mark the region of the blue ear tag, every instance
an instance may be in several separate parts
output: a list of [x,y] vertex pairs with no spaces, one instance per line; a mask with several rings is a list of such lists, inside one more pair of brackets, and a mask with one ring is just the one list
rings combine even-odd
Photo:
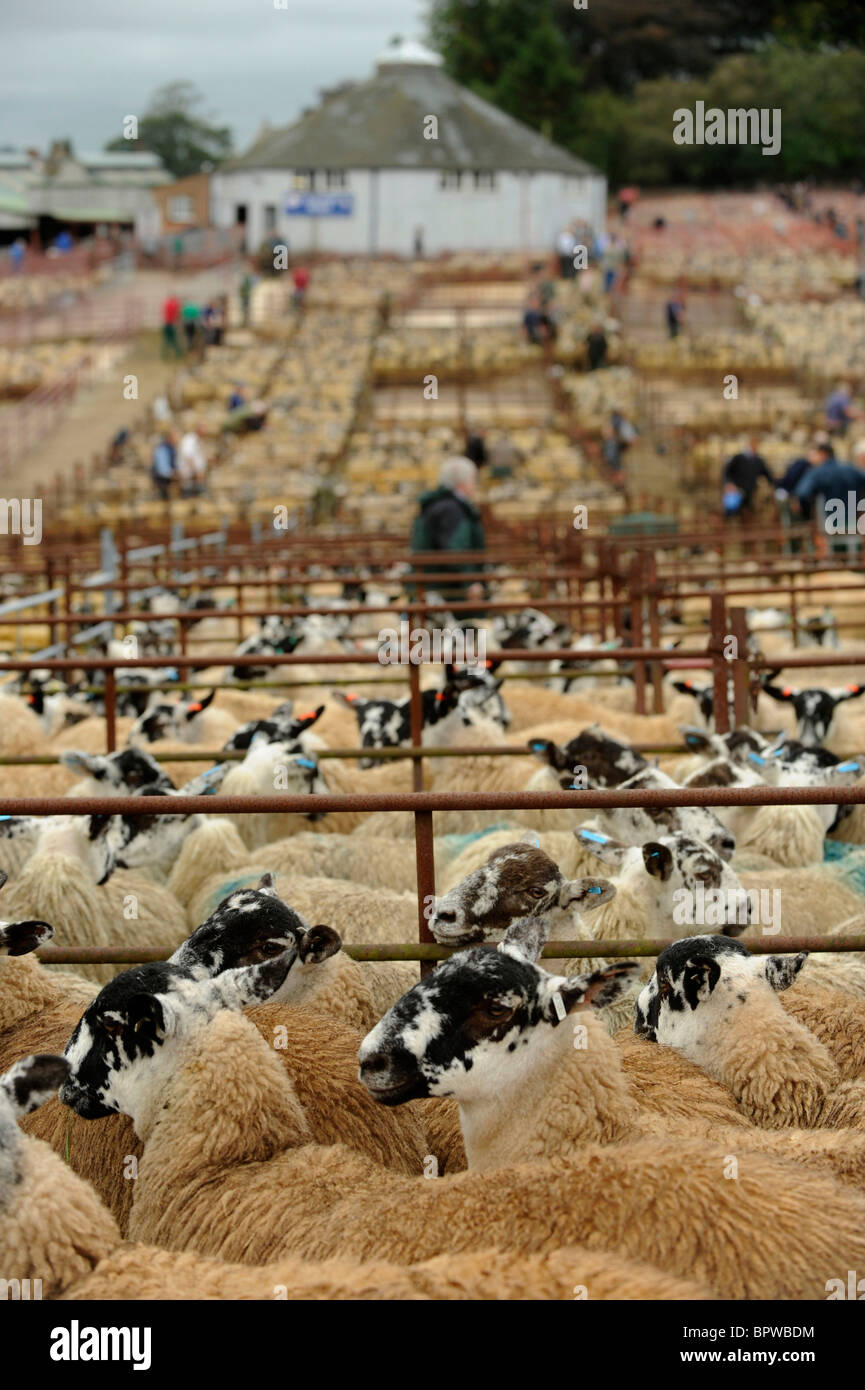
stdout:
[[609,837],[589,830],[580,830],[579,834],[582,838],[603,844],[608,842]]
[[602,894],[602,888],[598,886],[591,886],[588,890],[589,893],[596,894]]
[[858,771],[860,766],[859,762],[857,760],[854,760],[836,765],[834,771],[839,772]]
[[0,815],[0,820],[9,820],[14,818],[10,815]]
[[317,764],[312,759],[299,757],[296,761],[298,765],[308,768],[315,769],[317,768]]
[[750,751],[748,755],[749,759],[760,766],[766,766],[766,759],[752,751]]

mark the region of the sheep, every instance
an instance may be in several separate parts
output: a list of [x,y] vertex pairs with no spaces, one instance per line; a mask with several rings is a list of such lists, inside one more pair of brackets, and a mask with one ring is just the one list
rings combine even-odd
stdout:
[[41,751],[44,746],[44,734],[39,719],[21,699],[0,693],[0,753],[6,756],[19,756]]
[[[484,1170],[523,1160],[538,1161],[570,1152],[576,1144],[633,1142],[640,1136],[681,1132],[739,1149],[757,1149],[835,1169],[841,1179],[861,1187],[865,1182],[865,1140],[850,1128],[816,1140],[800,1130],[770,1137],[752,1129],[753,1115],[731,1116],[712,1094],[704,1111],[698,1072],[687,1080],[693,1113],[662,1103],[660,1114],[652,1109],[653,1091],[630,1091],[614,1045],[591,1018],[571,1031],[558,1027],[570,1011],[611,1002],[637,970],[630,961],[568,981],[540,970],[537,962],[550,922],[528,917],[514,922],[497,952],[475,948],[459,953],[397,1003],[365,1039],[360,1051],[361,1079],[389,1107],[422,1096],[456,1096],[470,1170]],[[831,1097],[824,1111],[826,1122],[846,1126],[861,1118],[863,1097],[853,1082]],[[804,1068],[814,1074],[816,1053],[838,1080],[833,1065],[818,1041],[783,1016],[788,1047],[779,1071],[797,1070],[791,1033],[798,1029],[811,1046]],[[784,957],[771,957],[771,969],[780,973],[787,966]],[[799,1106],[795,1118],[808,1118],[808,1105]]]
[[763,677],[763,691],[775,701],[791,704],[798,723],[796,738],[808,746],[821,746],[831,731],[838,706],[865,693],[865,685],[854,683],[840,689],[827,690],[820,688],[811,688],[796,690],[789,686],[781,687],[773,683],[773,679],[784,668],[779,668]]
[[[46,924],[26,923],[20,925],[13,959],[0,948],[0,1070],[12,1065],[24,1052],[48,1052],[62,1048],[98,988],[91,982],[42,967],[32,952],[53,935],[53,929]],[[72,1168],[91,1180],[125,1231],[131,1206],[133,1182],[126,1180],[128,1155],[137,1158],[141,1152],[128,1119],[119,1115],[93,1126],[66,1110],[55,1100],[21,1123],[25,1130],[47,1140],[59,1153],[65,1153]]]
[[[128,946],[131,936],[143,946],[171,951],[186,935],[186,916],[169,891],[147,877],[121,869],[107,881],[114,852],[106,840],[111,818],[104,816],[56,818],[46,826],[34,852],[8,890],[8,902],[18,915],[40,917],[54,924],[58,945]],[[110,965],[83,965],[79,971],[85,978],[103,981],[112,978],[118,967]]]
[[[410,770],[396,766],[373,769],[364,773],[357,773],[333,760],[328,763],[326,774],[322,772],[312,749],[300,754],[292,743],[265,743],[253,743],[243,762],[233,767],[221,787],[224,795],[325,794],[339,795],[348,793],[411,790]],[[362,823],[363,812],[300,813],[275,811],[267,813],[244,814],[234,818],[244,842],[253,849],[308,828],[310,820],[321,820],[324,833],[346,833]],[[358,776],[364,778],[361,786],[357,781]]]
[[[301,913],[283,902],[271,873],[264,873],[256,887],[234,889],[169,959],[172,963],[188,967],[204,965],[211,974],[264,959],[292,940],[298,943],[300,958],[272,1002],[298,1004],[335,1015],[351,1026],[367,1030],[418,977],[417,965],[394,962],[358,963],[341,951],[342,936],[331,927],[321,924],[312,927]],[[316,892],[310,896],[318,907]]]
[[244,1019],[222,1007],[231,1001],[235,1009],[281,981],[278,961],[202,982],[138,979],[139,988],[119,997],[115,981],[91,1007],[90,1030],[103,1018],[129,1039],[134,1019],[138,1040],[132,1055],[119,1056],[112,1073],[91,1064],[87,1037],[80,1031],[66,1049],[72,1070],[60,1096],[84,1115],[115,1108],[131,1114],[146,1144],[134,1193],[130,1236],[171,1248],[255,1263],[286,1253],[314,1260],[337,1255],[415,1261],[497,1245],[529,1254],[590,1240],[592,1246],[650,1261],[669,1274],[701,1281],[722,1297],[820,1297],[834,1269],[855,1268],[865,1260],[865,1200],[830,1177],[763,1154],[741,1154],[737,1183],[720,1182],[724,1153],[685,1139],[608,1148],[588,1143],[577,1158],[458,1174],[435,1182],[393,1174],[383,1183],[381,1168],[339,1146],[310,1146],[303,1112],[276,1057]]
[[231,1265],[190,1254],[139,1245],[122,1245],[119,1230],[95,1193],[45,1146],[18,1133],[16,1119],[35,1110],[68,1074],[68,1063],[62,1057],[43,1055],[24,1058],[0,1079],[0,1261],[9,1288],[18,1280],[18,1291],[37,1280],[40,1296],[77,1301],[163,1299],[448,1299],[573,1298],[579,1284],[593,1300],[608,1298],[712,1299],[710,1290],[614,1256],[574,1248],[533,1256],[488,1250],[406,1266],[331,1261],[317,1265],[286,1259],[267,1266]]
[[[801,969],[807,955],[752,957],[741,943],[719,936],[685,938],[665,949],[657,959],[655,972],[639,996],[634,1026],[636,1033],[676,1050],[731,1090],[743,1111],[756,1123],[768,1128],[811,1127],[825,1123],[825,1117],[834,1107],[841,1074],[826,1047],[804,1026],[781,1008],[775,994],[790,987]],[[847,1089],[842,1100],[864,1114],[865,1091],[859,1096]]]
[[60,753],[60,764],[66,768],[84,774],[83,778],[72,787],[68,794],[76,796],[130,795],[144,787],[153,786],[166,791],[174,789],[175,784],[157,761],[142,748],[127,748],[105,755],[70,749]]
[[127,745],[131,747],[165,741],[171,741],[183,744],[200,744],[223,747],[236,730],[236,720],[222,711],[210,708],[216,694],[215,689],[201,700],[181,699],[172,703],[164,700],[156,693],[144,712],[133,724],[127,735]]

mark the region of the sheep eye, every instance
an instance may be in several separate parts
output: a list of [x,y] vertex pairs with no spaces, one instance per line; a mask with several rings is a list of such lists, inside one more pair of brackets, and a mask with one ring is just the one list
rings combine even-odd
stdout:
[[262,944],[261,951],[262,955],[274,957],[283,953],[285,947],[282,942],[272,941],[268,941]]
[[500,1019],[509,1015],[514,1011],[511,1007],[497,1000],[488,1000],[485,1006],[487,1012],[491,1018]]
[[118,1036],[122,1031],[123,1024],[120,1021],[103,1019],[102,1024],[104,1030],[109,1036],[114,1037]]
[[660,997],[666,997],[670,992],[670,983],[665,979],[659,983],[658,992]]
[[528,888],[529,896],[536,899],[542,898],[546,896],[546,889],[539,887]]

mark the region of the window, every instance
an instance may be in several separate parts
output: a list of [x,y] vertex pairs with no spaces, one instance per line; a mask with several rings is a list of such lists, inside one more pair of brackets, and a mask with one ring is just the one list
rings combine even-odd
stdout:
[[265,232],[272,232],[276,230],[277,220],[277,210],[275,205],[264,205],[264,228]]
[[296,170],[294,174],[293,186],[296,191],[311,191],[315,189],[315,185],[316,177],[315,170]]
[[347,173],[343,170],[326,170],[326,184],[327,188],[346,188],[348,184]]
[[194,219],[194,210],[192,198],[188,195],[174,195],[169,199],[168,210],[168,220],[173,223],[191,223]]
[[474,187],[481,190],[494,191],[497,185],[497,180],[495,171],[489,170],[475,170],[473,175]]
[[462,174],[462,170],[442,170],[440,174],[439,186],[441,190],[459,190],[461,186]]

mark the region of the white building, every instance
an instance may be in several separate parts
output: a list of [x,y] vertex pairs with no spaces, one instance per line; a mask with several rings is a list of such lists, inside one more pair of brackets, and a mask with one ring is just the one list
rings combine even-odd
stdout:
[[247,249],[254,250],[268,237],[287,242],[292,253],[307,250],[341,253],[412,253],[419,236],[424,254],[475,249],[510,251],[549,249],[563,226],[579,218],[599,232],[605,218],[606,180],[603,174],[454,82],[443,72],[440,57],[417,44],[397,42],[380,57],[372,79],[345,85],[289,127],[263,131],[246,153],[223,164],[212,178],[211,220],[218,228],[245,224]]

